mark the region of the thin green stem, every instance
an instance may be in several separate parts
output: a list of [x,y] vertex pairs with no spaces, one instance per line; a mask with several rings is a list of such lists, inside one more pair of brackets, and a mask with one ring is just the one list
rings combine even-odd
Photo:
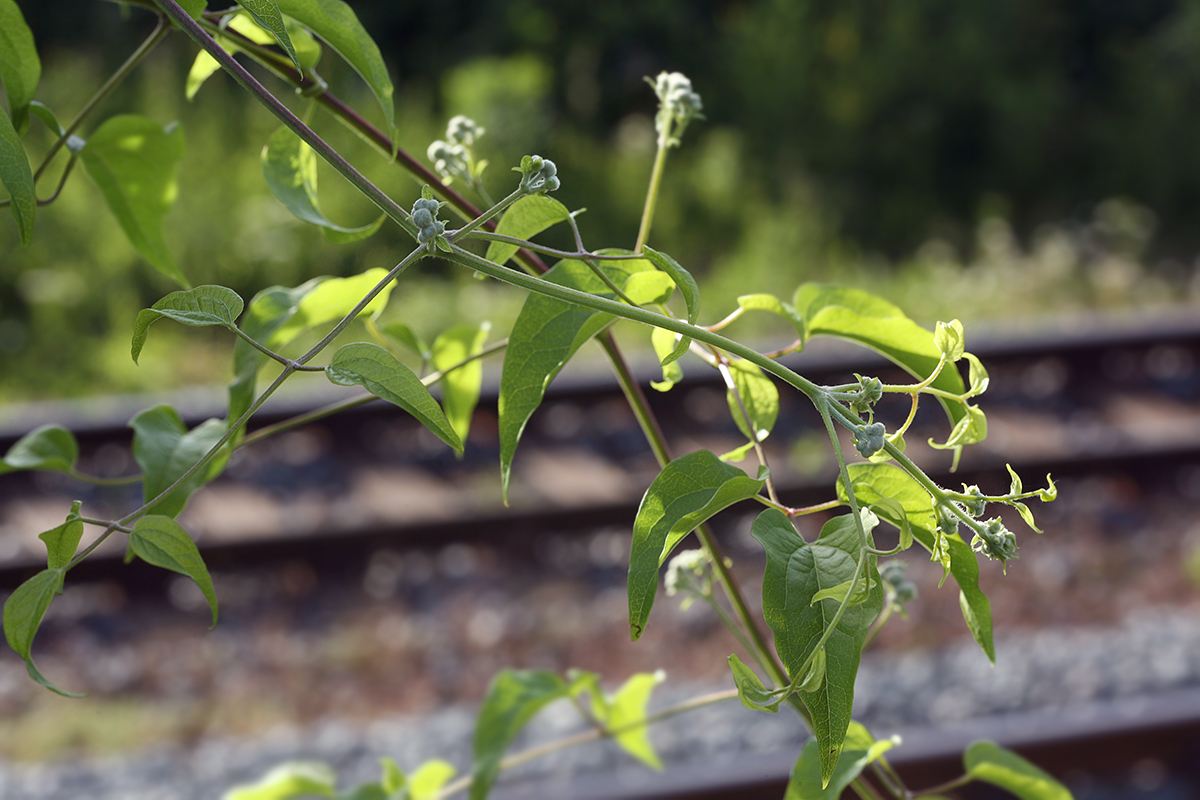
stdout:
[[[707,706],[737,698],[737,690],[733,689],[703,695],[652,714],[647,715],[642,719],[624,725],[598,729],[592,728],[575,735],[530,748],[502,759],[500,766],[502,772],[553,753],[643,728],[655,723]],[[467,775],[447,784],[434,796],[434,800],[442,800],[469,789],[473,782],[473,776]]]
[[[307,412],[259,429],[240,440],[237,445],[239,449],[265,439],[273,435],[305,425],[333,415],[380,399],[375,395],[366,393],[348,399],[329,404],[321,408]],[[480,353],[469,356],[456,364],[442,371],[431,373],[420,380],[426,386],[430,386],[441,380],[452,371],[503,349],[508,345],[506,339],[483,348]]]
[[649,182],[638,234],[634,249],[634,253],[641,253],[647,241],[655,212],[667,155],[670,146],[668,137],[670,126],[668,123],[660,134],[657,147],[656,155]]
[[37,200],[37,206],[47,206],[53,203],[60,195],[74,167],[78,160],[78,155],[73,152],[65,167],[53,194],[47,198]]
[[157,23],[151,34],[109,78],[84,106],[51,146],[34,175],[35,182],[39,179],[53,159],[83,122],[134,70],[141,62],[170,31],[170,27],[160,14]]
[[965,774],[957,778],[935,786],[915,792],[916,795],[932,795],[941,794],[958,788],[968,784],[973,780],[969,775]]
[[545,246],[523,239],[489,231],[474,231],[471,237],[485,240],[512,244],[533,251],[560,258],[573,259],[589,258],[599,261],[610,261],[637,260],[645,257],[633,253],[612,254],[600,254],[582,251],[571,252]]
[[221,46],[203,26],[194,20],[173,0],[155,0],[161,9],[182,29],[207,52],[244,88],[251,93],[278,119],[290,129],[382,211],[415,239],[417,235],[416,227],[409,218],[409,213],[354,167],[345,158],[276,98]]
[[509,195],[472,220],[463,227],[447,234],[446,238],[451,242],[455,242],[469,235],[496,215],[511,205],[525,194],[521,189],[517,189]]
[[[764,451],[761,445],[753,419],[736,384],[733,379],[726,360],[718,355],[717,367],[729,391],[736,401],[747,430],[750,434],[752,444],[759,462],[762,466],[769,467]],[[765,483],[770,500],[775,503],[779,503],[772,478],[768,473]]]
[[141,474],[129,476],[124,476],[116,478],[105,478],[82,473],[73,468],[66,471],[66,473],[71,478],[100,487],[117,487],[131,485],[140,481],[144,479]]

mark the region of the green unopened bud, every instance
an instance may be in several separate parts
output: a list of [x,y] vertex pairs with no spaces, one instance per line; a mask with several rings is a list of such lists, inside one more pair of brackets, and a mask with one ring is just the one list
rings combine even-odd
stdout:
[[423,244],[428,244],[434,241],[438,236],[442,235],[445,229],[445,222],[437,221],[437,214],[440,208],[440,203],[434,199],[422,197],[416,200],[412,208],[412,221],[418,229],[418,243]]
[[523,157],[520,167],[515,170],[522,173],[521,190],[526,193],[544,193],[557,190],[561,184],[557,176],[557,168],[553,161],[535,155]]
[[994,518],[985,522],[981,529],[977,530],[972,542],[973,549],[982,553],[990,559],[1006,562],[1007,560],[1017,558],[1017,547],[1015,534],[1006,529],[999,518]]
[[860,427],[855,433],[854,446],[861,456],[868,458],[883,449],[886,430],[884,425],[877,422]]
[[851,410],[859,414],[866,413],[877,402],[881,399],[883,393],[882,382],[877,378],[864,376],[856,374],[859,384],[856,397],[850,401]]
[[439,140],[432,143],[427,150],[427,156],[443,179],[449,180],[456,177],[469,181],[469,168],[467,154],[463,144],[453,143]]
[[449,142],[470,147],[487,131],[473,120],[463,115],[456,115],[449,120],[446,135]]
[[985,511],[986,506],[986,502],[983,498],[983,494],[977,485],[968,486],[964,484],[964,493],[968,498],[962,501],[963,507],[969,515],[976,518],[982,516]]

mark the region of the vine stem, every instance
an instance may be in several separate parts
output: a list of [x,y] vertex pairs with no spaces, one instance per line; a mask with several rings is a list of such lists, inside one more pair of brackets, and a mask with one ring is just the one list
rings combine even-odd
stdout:
[[170,27],[160,13],[156,26],[150,35],[109,78],[84,106],[51,146],[34,176],[35,183],[48,167],[50,163],[72,135],[92,112],[126,79],[148,54],[170,33]]
[[410,214],[347,161],[344,157],[268,91],[201,26],[184,11],[175,0],[154,0],[172,21],[216,60],[241,86],[254,95],[268,110],[297,135],[384,213],[415,239],[417,235],[417,228],[409,218]]
[[[592,728],[579,734],[550,742],[512,755],[502,760],[500,766],[502,772],[549,754],[606,738],[612,738],[691,711],[738,697],[737,689],[721,691],[699,696],[649,715],[640,720],[612,728]],[[464,776],[444,786],[435,796],[435,800],[441,800],[469,789],[473,782],[473,776]]]
[[665,167],[667,153],[670,147],[669,132],[673,120],[667,119],[659,136],[655,160],[653,165],[635,248],[635,253],[641,253],[647,241],[655,212],[661,182]]

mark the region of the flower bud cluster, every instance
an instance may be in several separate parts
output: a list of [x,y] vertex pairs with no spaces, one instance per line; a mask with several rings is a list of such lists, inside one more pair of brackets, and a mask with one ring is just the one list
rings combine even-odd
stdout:
[[450,119],[447,127],[446,140],[438,140],[431,143],[426,154],[436,170],[446,180],[456,177],[468,182],[472,180],[471,169],[472,156],[470,150],[477,139],[487,131],[473,120],[463,115],[458,115]]
[[470,147],[474,145],[475,141],[485,133],[486,129],[478,125],[475,121],[464,115],[456,115],[450,119],[447,128],[447,140],[452,143]]
[[557,177],[557,168],[553,161],[536,155],[523,157],[519,170],[523,175],[520,188],[524,193],[544,193],[557,190],[560,186],[560,181]]
[[1004,562],[1017,557],[1017,546],[1015,534],[1006,529],[999,518],[994,518],[984,523],[983,527],[977,530],[972,542],[972,548],[991,559]]
[[899,560],[891,560],[881,566],[880,573],[892,602],[902,607],[917,596],[917,586],[906,578],[906,562]]
[[412,221],[418,228],[418,242],[422,244],[428,244],[434,241],[438,236],[442,235],[445,229],[445,222],[437,220],[437,214],[440,208],[440,203],[436,200],[422,197],[416,200],[412,208]]
[[681,592],[686,593],[695,592],[699,578],[703,577],[708,561],[707,555],[703,550],[695,549],[682,551],[672,558],[668,566],[664,581],[665,588],[669,597]]
[[672,116],[680,125],[679,134],[685,125],[693,119],[701,116],[702,104],[700,96],[693,91],[690,79],[678,72],[669,73],[661,72],[653,84],[655,92],[659,99],[661,111],[658,121],[660,135],[664,133],[662,126],[668,124]]
[[869,458],[883,449],[886,429],[882,423],[875,422],[861,427],[855,432],[854,446],[863,458]]
[[881,399],[883,392],[882,384],[879,378],[867,377],[855,374],[860,386],[855,391],[856,395],[850,402],[850,406],[853,411],[860,414],[866,413]]
[[963,494],[967,497],[962,502],[963,509],[971,516],[977,518],[983,515],[986,505],[986,501],[981,491],[977,485],[968,486],[964,484],[964,490]]

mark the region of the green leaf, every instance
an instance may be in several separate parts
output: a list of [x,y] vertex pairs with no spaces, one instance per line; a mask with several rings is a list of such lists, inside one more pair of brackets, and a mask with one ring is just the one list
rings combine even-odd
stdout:
[[716,513],[740,501],[754,496],[761,490],[767,475],[765,468],[760,468],[758,478],[754,480],[741,470],[722,462],[710,451],[700,450],[675,459],[665,466],[647,490],[641,502],[634,524],[628,580],[629,620],[632,639],[637,640],[643,633],[656,596],[661,565],[681,539]]
[[[852,585],[852,579],[844,582],[820,591],[813,596],[811,604],[816,605],[819,601],[830,600],[835,600],[834,609],[844,600]],[[869,597],[871,590],[875,588],[876,583],[872,578],[867,581],[859,581],[854,593],[850,600],[850,607],[864,603]]]
[[[185,81],[185,96],[188,101],[192,100],[209,77],[221,70],[220,63],[205,50],[201,50],[196,54]],[[238,50],[225,40],[220,41],[228,52],[234,52]]]
[[67,692],[51,684],[40,672],[32,659],[31,650],[33,640],[44,616],[54,597],[62,593],[65,570],[59,568],[42,570],[13,591],[5,603],[3,610],[3,622],[6,639],[10,647],[25,660],[28,672],[33,680],[54,692],[67,697],[81,697],[82,695]]
[[730,376],[750,418],[751,428],[747,422],[733,390],[727,390],[727,399],[731,414],[740,431],[752,442],[765,440],[776,422],[779,408],[779,392],[773,381],[762,373],[758,366],[748,361],[739,360],[729,363]]
[[[882,354],[920,380],[933,373],[942,355],[934,342],[934,334],[913,322],[895,305],[861,290],[833,285],[805,284],[796,291],[794,306],[804,321],[804,342],[818,335],[831,335],[857,342]],[[931,386],[956,395],[966,392],[958,370],[946,368],[942,370]],[[963,404],[942,402],[952,424],[957,424],[966,412]]]
[[969,388],[968,396],[975,396],[983,394],[987,389],[990,381],[989,374],[977,357],[970,353],[966,353],[965,357],[968,362],[969,366],[968,378]]
[[[880,518],[900,527],[907,523],[913,536],[932,554],[936,549],[937,525],[930,495],[916,480],[898,467],[888,464],[855,464],[847,467],[859,504],[870,506]],[[979,569],[976,554],[957,534],[945,538],[949,550],[950,572],[960,587],[960,605],[971,633],[991,662],[995,661],[992,618],[989,601],[979,587]],[[904,519],[897,519],[892,505],[878,502],[884,498],[892,498],[904,511]],[[839,479],[838,497],[846,501],[845,488]]]
[[676,289],[675,284],[666,273],[655,271],[643,271],[630,274],[623,289],[627,297],[636,305],[658,304],[666,302]]
[[163,232],[164,220],[177,194],[176,173],[184,154],[183,129],[174,124],[163,127],[148,118],[132,115],[123,115],[108,119],[94,132],[80,152],[81,159],[89,175],[99,188],[107,204],[136,250],[160,272],[185,287],[189,285],[170,253]]
[[331,382],[344,386],[361,385],[371,393],[406,410],[427,428],[459,453],[463,451],[463,443],[438,404],[417,376],[383,348],[371,343],[352,343],[339,348],[325,371]]
[[274,0],[238,0],[239,4],[251,15],[258,24],[271,33],[284,49],[292,60],[299,72],[304,71],[286,27],[278,5]]
[[662,365],[663,375],[663,381],[651,382],[651,387],[658,391],[668,391],[683,378],[683,371],[673,356],[674,352],[677,348],[676,340],[677,336],[674,332],[661,328],[651,328],[651,339],[652,345]]
[[[331,278],[315,279],[296,290],[295,304],[279,312],[284,318],[275,328],[267,339],[268,346],[275,348],[284,346],[305,330],[338,320],[353,310],[362,299],[387,275],[388,271],[382,268],[372,268],[358,275],[345,278]],[[393,280],[385,286],[359,314],[370,316],[379,314],[386,305],[396,284]]]
[[16,222],[22,245],[27,245],[32,241],[33,227],[37,205],[34,180],[26,152],[18,134],[7,115],[0,114],[0,182],[10,194],[11,202],[11,211]]
[[[252,298],[241,324],[243,333],[258,342],[268,342],[296,313],[302,300],[325,279],[317,278],[295,288],[274,286],[259,292]],[[234,350],[234,380],[229,384],[230,407],[227,421],[231,424],[242,416],[251,406],[256,393],[257,375],[268,357],[239,337]]]
[[[556,224],[570,219],[570,212],[562,203],[544,194],[528,194],[517,200],[507,209],[497,225],[495,233],[526,240]],[[520,248],[516,245],[492,240],[488,246],[485,257],[489,260],[501,264],[507,262]]]
[[548,704],[569,694],[570,686],[558,675],[552,672],[536,670],[502,670],[492,681],[477,720],[473,744],[474,760],[469,800],[486,800],[500,771],[500,763],[506,750],[513,739],[531,718]]
[[620,731],[614,737],[617,744],[629,754],[653,769],[662,770],[662,764],[649,738],[649,728],[645,725],[646,709],[654,688],[665,678],[662,672],[652,673],[638,673],[630,677],[614,694],[609,702],[605,726],[610,730]]
[[448,781],[456,775],[456,768],[448,762],[438,759],[432,759],[419,766],[413,773],[408,784],[409,789],[408,800],[433,800]]
[[381,757],[380,761],[382,772],[382,777],[380,783],[383,789],[391,795],[395,794],[405,787],[407,780],[405,775],[394,759],[387,757]]
[[[176,411],[168,405],[161,405],[139,413],[128,424],[134,429],[133,454],[143,472],[144,501],[149,502],[169,487],[204,456],[225,433],[226,427],[223,421],[212,418],[188,432]],[[228,458],[227,448],[224,454],[219,454],[169,495],[152,506],[147,513],[175,517],[182,511],[190,495],[221,473]]]
[[[643,253],[658,269],[669,275],[683,297],[686,305],[689,324],[695,324],[701,310],[699,288],[693,276],[670,256],[644,246]],[[664,367],[676,360],[687,352],[690,342],[689,337],[681,337],[674,350],[661,361]]]
[[871,763],[900,742],[898,737],[876,741],[866,728],[856,722],[851,722],[845,737],[845,744],[834,771],[827,784],[823,781],[817,741],[810,739],[805,745],[793,769],[784,800],[838,800],[843,792],[862,772]]
[[392,800],[381,784],[374,782],[368,782],[360,785],[354,789],[339,793],[336,800]]
[[47,548],[48,568],[52,570],[65,568],[74,556],[82,536],[84,525],[80,518],[81,501],[75,500],[64,524],[38,535]]
[[[477,359],[450,371],[441,381],[442,391],[442,403],[447,420],[462,442],[466,441],[473,412],[480,394],[482,383],[482,362]],[[491,326],[486,323],[482,326],[464,325],[454,327],[441,334],[433,343],[431,361],[435,369],[445,372],[470,356],[478,355],[482,350]]]
[[400,322],[393,322],[383,327],[382,332],[402,343],[420,357],[423,362],[430,362],[433,357],[433,352],[427,343],[407,324]]
[[382,108],[391,137],[395,138],[396,127],[392,83],[378,47],[363,27],[350,6],[340,0],[276,0],[280,11],[306,27],[333,48],[365,81]]
[[0,462],[0,475],[17,470],[44,470],[68,472],[73,469],[78,458],[78,445],[72,433],[61,426],[54,424],[46,424],[35,429],[18,440],[8,451]]
[[309,762],[289,762],[272,769],[264,778],[255,784],[235,788],[225,793],[222,800],[289,800],[293,798],[305,798],[313,796],[332,798],[336,797],[336,775],[331,767],[323,763]]
[[945,355],[948,363],[955,363],[965,355],[965,335],[962,323],[956,319],[948,323],[940,322],[936,323],[934,334],[934,346],[941,353]]
[[738,305],[745,310],[760,310],[775,314],[782,317],[792,324],[796,331],[799,338],[804,339],[805,335],[804,321],[793,305],[781,302],[775,295],[761,293],[741,296],[737,298]]
[[15,130],[23,131],[26,124],[26,109],[34,97],[41,74],[41,65],[32,34],[15,0],[0,0],[0,80],[3,84],[12,117],[12,125]]
[[775,713],[785,698],[784,692],[779,690],[772,691],[767,689],[754,671],[740,660],[736,654],[731,654],[728,659],[738,692],[740,701],[746,708]]
[[[785,514],[770,508],[757,517],[750,532],[766,549],[767,561],[763,586],[763,615],[774,633],[776,649],[790,677],[795,680],[837,613],[836,604],[811,602],[820,591],[853,579],[863,544],[855,519],[847,514],[826,522],[815,544],[805,543]],[[824,681],[818,690],[801,696],[811,714],[823,785],[833,777],[853,707],[854,685],[863,646],[870,626],[883,607],[882,583],[870,557],[867,575],[875,584],[866,602],[845,609],[832,636],[825,642],[826,666]]]
[[131,348],[132,359],[137,362],[147,337],[149,326],[159,319],[165,317],[185,325],[194,326],[219,325],[231,330],[235,329],[237,318],[243,310],[243,300],[232,290],[221,286],[205,285],[189,290],[173,292],[167,295],[150,307],[139,312],[135,322]]
[[988,741],[978,741],[969,746],[964,755],[964,763],[967,773],[971,778],[996,785],[1024,800],[1070,800],[1072,796],[1068,789],[1048,774],[1015,753]]
[[987,421],[984,412],[977,407],[971,406],[964,409],[965,413],[958,419],[945,443],[939,444],[930,439],[928,444],[935,449],[956,449],[966,445],[977,443],[984,440],[987,435]]
[[340,226],[328,220],[319,210],[317,195],[317,166],[316,157],[312,149],[287,127],[281,127],[272,134],[262,152],[262,165],[265,179],[271,191],[297,218],[321,228],[326,238],[335,243],[350,243],[372,236],[380,227],[387,215],[381,215],[373,222],[360,227],[350,228]]
[[130,551],[148,563],[189,577],[196,583],[208,602],[212,616],[212,627],[216,626],[218,615],[218,606],[214,588],[207,569],[192,538],[179,524],[169,517],[153,514],[142,517],[136,522],[129,540]]
[[[499,397],[502,490],[506,501],[513,457],[521,435],[529,419],[540,404],[547,386],[584,343],[613,322],[613,316],[570,304],[532,292],[526,300],[510,334],[500,382]],[[616,296],[588,265],[576,260],[563,260],[541,277],[547,281],[612,299]],[[633,274],[654,270],[653,264],[643,259],[601,262],[599,266],[617,286],[624,287]]]

